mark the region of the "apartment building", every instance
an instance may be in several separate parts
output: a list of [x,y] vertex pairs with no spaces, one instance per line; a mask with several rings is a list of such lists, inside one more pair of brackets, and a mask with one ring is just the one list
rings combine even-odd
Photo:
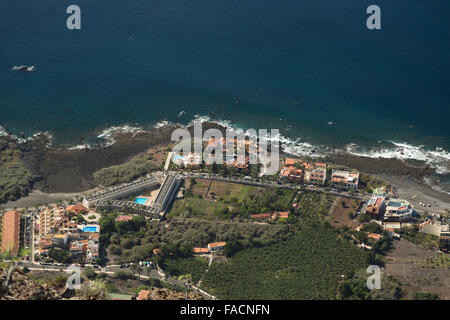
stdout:
[[17,256],[19,250],[20,232],[20,218],[21,214],[17,211],[9,211],[4,214],[3,218],[2,245],[2,252],[9,251],[12,256]]
[[304,169],[304,183],[307,184],[320,185],[324,185],[326,180],[326,167],[327,167],[325,163],[303,163]]
[[338,188],[351,189],[357,190],[359,182],[359,178],[360,174],[359,173],[340,170],[333,170],[332,173],[331,177],[331,181],[332,187]]
[[415,211],[412,206],[408,201],[401,199],[396,198],[392,198],[387,201],[383,220],[386,221],[401,222],[408,221],[412,219],[415,213]]

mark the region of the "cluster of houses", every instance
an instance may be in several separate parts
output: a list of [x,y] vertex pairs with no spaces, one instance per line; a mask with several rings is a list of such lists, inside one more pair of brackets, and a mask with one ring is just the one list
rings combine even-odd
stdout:
[[440,219],[440,217],[432,216],[425,218],[424,222],[420,223],[420,216],[415,210],[413,206],[406,200],[395,197],[388,190],[385,192],[381,192],[378,194],[374,194],[368,201],[363,211],[383,227],[391,237],[397,238],[401,237],[394,231],[406,228],[414,228],[422,233],[433,235],[439,238],[439,242],[444,246],[441,247],[450,247],[450,228],[449,226],[450,220]]
[[[207,165],[214,163],[216,159],[215,158],[216,153],[220,150],[222,154],[219,156],[226,155],[223,164],[228,167],[232,167],[246,171],[248,171],[250,162],[250,157],[256,157],[258,153],[262,152],[262,149],[251,141],[246,139],[240,140],[236,138],[223,138],[217,139],[212,137],[207,141],[205,152],[209,155],[203,158],[203,154],[191,152],[186,154],[179,154],[169,153],[168,161],[171,161],[177,166],[194,169],[200,168],[203,162]],[[237,152],[238,146],[242,148],[243,152]],[[166,171],[168,167],[168,162],[167,163]],[[252,152],[248,152],[253,148]]]
[[384,195],[373,195],[368,201],[366,206],[365,213],[369,215],[373,218],[377,220],[381,220],[385,222],[408,222],[420,216],[416,212],[411,204],[407,201],[403,199],[396,198]]
[[96,216],[98,215],[81,204],[77,204],[64,207],[48,207],[40,211],[39,219],[35,222],[35,231],[39,235],[38,240],[35,244],[35,257],[42,258],[47,257],[50,249],[59,250],[63,250],[69,252],[71,258],[83,262],[95,262],[99,256],[99,236],[100,226],[95,222],[88,223],[84,222],[80,223],[76,221],[76,217],[80,215],[89,216]]
[[[313,163],[303,162],[299,160],[290,158],[286,158],[284,161],[284,165],[280,173],[280,178],[288,180],[292,182],[302,183],[306,184],[324,186],[327,178],[327,164],[323,163]],[[358,172],[352,172],[341,170],[332,170],[330,179],[331,181],[331,187],[335,188],[352,189],[356,190],[358,187],[360,175]]]

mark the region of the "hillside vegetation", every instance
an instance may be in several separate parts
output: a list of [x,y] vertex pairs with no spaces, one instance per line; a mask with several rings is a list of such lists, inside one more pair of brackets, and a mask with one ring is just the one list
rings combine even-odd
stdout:
[[241,250],[228,257],[228,261],[224,263],[213,262],[207,274],[202,283],[204,289],[222,299],[337,299],[339,283],[357,271],[366,268],[374,258],[372,253],[359,250],[349,241],[340,235],[338,231],[327,223],[326,219],[334,197],[316,192],[303,191],[295,197],[294,201],[300,204],[299,209],[290,211],[290,215],[288,219],[289,231],[285,237],[269,244],[261,246],[245,247]]
[[203,288],[222,299],[335,299],[341,275],[346,275],[369,265],[369,257],[364,251],[360,251],[348,241],[339,238],[335,230],[324,223],[323,225],[307,225],[294,235],[284,241],[263,247],[247,248],[237,253],[226,263],[213,263],[202,284]]
[[179,216],[190,217],[201,217],[213,219],[217,217],[227,220],[236,217],[246,218],[250,215],[275,211],[288,211],[291,206],[291,202],[295,194],[295,190],[276,188],[262,188],[232,183],[213,182],[208,194],[205,195],[209,181],[205,180],[196,181],[192,179],[187,188],[184,199],[175,202],[168,216],[169,217]]
[[95,172],[93,176],[95,181],[100,184],[104,186],[111,186],[128,182],[130,182],[140,177],[150,173],[158,169],[158,167],[151,162],[154,156],[147,154],[143,154],[145,155],[140,155],[125,163],[124,164],[116,165],[101,169]]
[[0,203],[16,200],[28,194],[31,190],[33,179],[33,175],[28,169],[22,161],[22,154],[15,144],[5,139],[0,139]]

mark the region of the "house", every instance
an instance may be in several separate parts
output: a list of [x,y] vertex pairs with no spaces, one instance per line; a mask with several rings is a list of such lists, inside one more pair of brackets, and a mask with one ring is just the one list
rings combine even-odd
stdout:
[[45,251],[53,247],[53,244],[52,235],[46,235],[42,237],[41,236],[39,243],[39,249],[43,251]]
[[368,238],[372,239],[376,241],[377,241],[381,240],[382,236],[381,234],[373,233],[368,233]]
[[52,240],[52,246],[61,247],[66,247],[66,246],[68,243],[68,238],[69,238],[68,234],[53,234],[51,238]]
[[338,188],[340,187],[346,189],[352,189],[356,190],[358,188],[359,178],[359,173],[352,173],[347,171],[339,170],[333,170],[332,173],[331,177],[331,181],[332,187]]
[[368,200],[365,212],[373,218],[376,219],[381,219],[382,216],[385,210],[385,198],[382,196],[373,196]]
[[202,155],[197,153],[192,153],[191,151],[191,153],[180,155],[173,155],[173,161],[176,165],[181,166],[195,168],[199,168],[202,163]]
[[300,169],[293,167],[286,167],[282,169],[280,175],[281,178],[285,178],[289,180],[294,181],[301,182],[303,179],[303,171]]
[[85,245],[84,241],[80,240],[81,241],[75,241],[71,242],[69,247],[69,251],[72,256],[72,257],[77,258],[81,257],[85,251]]
[[295,165],[301,162],[298,162],[300,161],[291,158],[287,158],[285,159],[284,160],[284,167],[281,171],[280,174],[280,178],[285,179],[292,181],[302,182],[303,180],[303,170],[297,166]]
[[89,262],[94,262],[99,256],[99,233],[89,234],[89,241],[88,239],[87,249],[86,260]]
[[396,198],[392,198],[386,203],[386,207],[384,215],[384,221],[395,222],[401,222],[408,221],[412,219],[415,213],[415,211],[412,206],[408,201],[401,199]]
[[216,243],[212,243],[208,244],[208,248],[211,252],[215,251],[219,251],[223,250],[223,249],[226,244],[226,242],[218,242]]
[[20,218],[21,214],[17,211],[9,211],[4,214],[3,219],[2,245],[2,251],[9,251],[13,256],[17,256],[19,248],[20,228]]
[[193,253],[196,254],[205,254],[209,253],[209,249],[208,248],[194,247],[193,249]]
[[271,213],[266,213],[256,214],[250,215],[250,218],[255,219],[270,219],[275,220],[280,219],[284,219],[288,218],[289,214],[289,212],[273,212]]
[[255,219],[270,219],[272,215],[269,213],[264,213],[260,214],[256,214],[250,215],[250,218]]
[[450,245],[450,226],[448,225],[442,225],[439,237],[439,241],[448,245]]
[[296,164],[296,160],[291,158],[286,158],[284,161],[284,163],[286,167],[293,166]]
[[419,232],[433,235],[439,237],[439,241],[442,243],[446,244],[450,244],[450,226],[447,224],[441,224],[441,222],[434,222],[430,219],[427,219],[424,223],[420,225],[420,230]]
[[127,215],[120,215],[116,217],[115,222],[124,221],[129,221],[133,219],[133,216]]
[[289,215],[289,212],[276,212],[272,214],[272,218],[273,220],[282,219],[287,219]]
[[304,169],[305,170],[304,175],[304,183],[306,184],[323,185],[325,184],[326,176],[326,164],[324,163],[303,163]]

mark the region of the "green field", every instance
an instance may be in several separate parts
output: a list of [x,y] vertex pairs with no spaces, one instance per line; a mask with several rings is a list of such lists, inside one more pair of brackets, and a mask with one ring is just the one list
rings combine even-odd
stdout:
[[[194,197],[181,200],[175,202],[170,212],[167,216],[170,217],[178,216],[197,217],[208,217],[212,218],[216,216],[220,216],[224,213],[226,215],[227,210],[227,206],[223,203],[219,202],[215,202]],[[225,218],[229,218],[229,216],[223,216]]]
[[214,181],[211,185],[210,192],[210,196],[212,195],[216,198],[226,201],[236,201],[234,202],[242,201],[253,196],[263,193],[264,188],[233,183],[227,183]]
[[252,214],[262,213],[276,211],[288,211],[291,207],[291,202],[295,194],[294,190],[278,188],[264,188],[233,183],[221,182],[213,181],[207,194],[209,181],[205,180],[200,180],[188,184],[184,199],[175,202],[168,216],[169,217],[179,216],[212,218],[219,217],[223,219],[229,219],[238,216],[245,218]]
[[298,193],[298,194],[294,202],[299,204],[298,214],[301,216],[307,215],[309,213],[313,213],[313,215],[320,215],[324,216],[328,214],[329,210],[335,199],[335,196],[330,195],[330,194],[311,191],[302,191]]

